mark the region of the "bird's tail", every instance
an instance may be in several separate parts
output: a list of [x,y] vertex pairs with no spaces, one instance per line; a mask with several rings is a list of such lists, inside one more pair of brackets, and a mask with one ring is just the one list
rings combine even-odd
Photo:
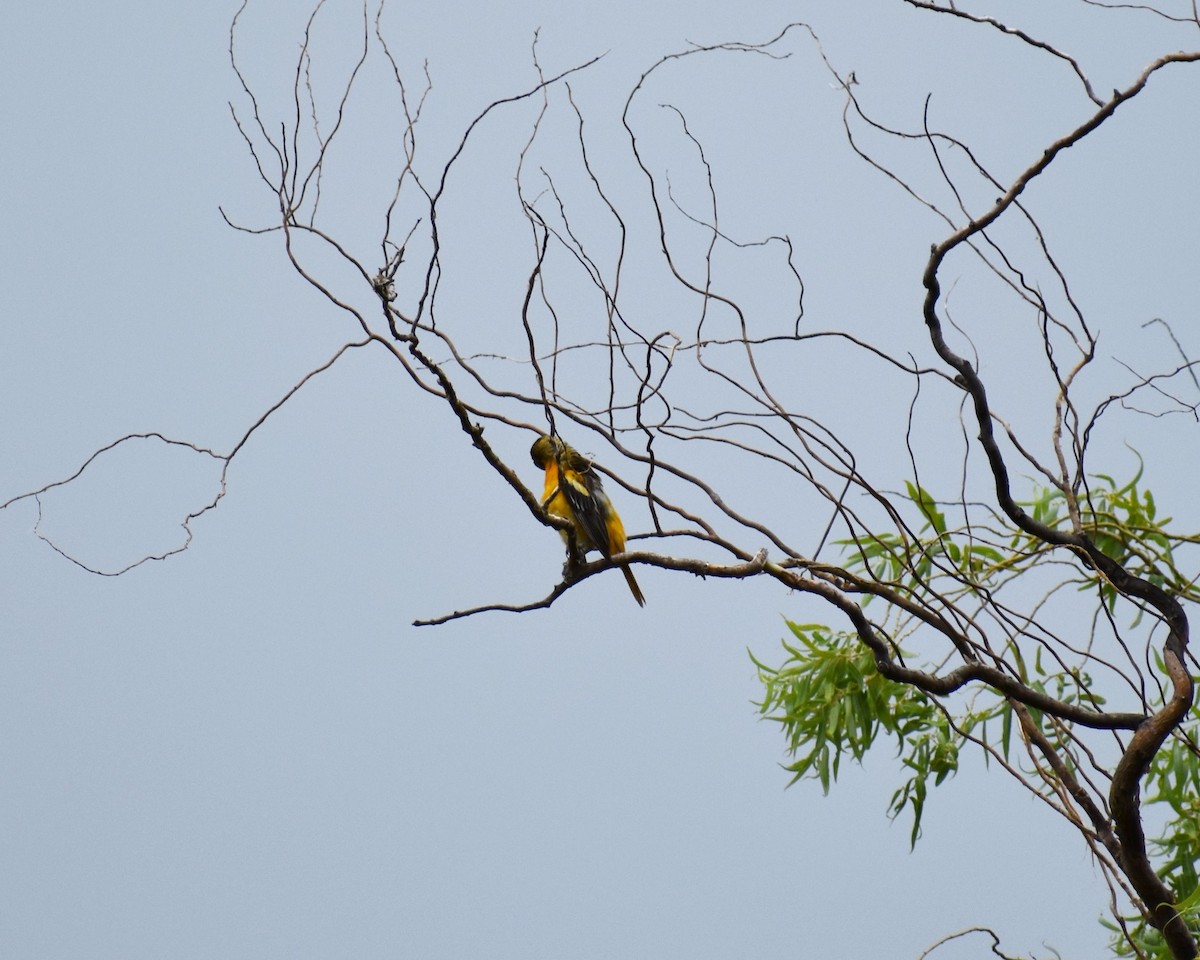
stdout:
[[645,606],[645,599],[631,569],[628,565],[623,565],[622,570],[629,587],[635,599],[640,606]]

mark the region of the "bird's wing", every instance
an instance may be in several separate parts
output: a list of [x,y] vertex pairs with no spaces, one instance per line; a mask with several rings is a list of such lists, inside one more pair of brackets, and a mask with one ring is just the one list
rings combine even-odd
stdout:
[[606,558],[612,556],[608,519],[612,508],[598,477],[590,471],[582,474],[566,467],[560,473],[560,487],[570,507],[578,525],[586,534],[592,543]]

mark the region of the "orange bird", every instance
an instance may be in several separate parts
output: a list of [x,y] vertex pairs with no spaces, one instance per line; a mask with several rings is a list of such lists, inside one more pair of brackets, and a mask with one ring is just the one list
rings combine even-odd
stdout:
[[[545,471],[545,484],[541,504],[548,514],[570,521],[572,532],[560,531],[567,543],[570,560],[576,559],[575,546],[580,559],[588,550],[597,549],[607,560],[625,552],[626,538],[622,522],[604,490],[598,473],[592,469],[592,463],[559,438],[542,435],[533,443],[530,453],[534,464]],[[628,564],[620,564],[621,568],[632,594],[639,605],[644,606],[645,599]]]

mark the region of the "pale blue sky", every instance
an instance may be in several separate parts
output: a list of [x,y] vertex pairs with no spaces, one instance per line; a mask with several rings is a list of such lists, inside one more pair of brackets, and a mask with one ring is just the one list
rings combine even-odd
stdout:
[[[975,923],[995,926],[1009,952],[1097,956],[1105,892],[1079,840],[1012,783],[973,764],[932,795],[924,840],[910,854],[907,822],[888,823],[883,810],[901,775],[885,750],[824,797],[814,783],[786,790],[781,737],[750,705],[759,692],[746,648],[775,661],[784,622],[833,616],[764,582],[727,583],[639,570],[649,605],[639,611],[615,574],[592,579],[547,612],[480,617],[420,631],[410,621],[478,603],[537,599],[556,581],[561,547],[482,464],[439,404],[416,391],[382,352],[359,350],[308,384],[237,455],[220,508],[195,522],[189,550],[115,578],[87,574],[33,536],[38,508],[27,500],[0,514],[0,956],[16,959],[562,958],[913,957],[939,936]],[[232,232],[216,209],[254,227],[272,212],[226,104],[245,108],[226,54],[232,3],[8,4],[0,15],[0,223],[1,501],[71,474],[93,450],[129,432],[157,431],[220,451],[356,330],[291,272],[277,239]],[[686,3],[389,5],[384,30],[415,84],[422,59],[435,78],[421,140],[432,170],[485,103],[528,88],[533,30],[547,73],[611,50],[575,87],[579,100],[610,125],[640,71],[690,41],[766,40],[792,19],[812,22],[839,70],[856,72],[863,96],[912,129],[930,90],[938,126],[959,133],[1007,178],[1090,110],[1067,70],[996,34],[940,22],[901,3]],[[792,62],[716,62],[710,88],[683,72],[652,93],[687,103],[722,179],[728,230],[746,236],[787,231],[797,242],[818,327],[849,326],[928,356],[918,316],[920,266],[939,226],[850,155],[840,134],[841,100],[811,43],[796,36]],[[1063,158],[1063,175],[1029,191],[1089,308],[1105,321],[1102,349],[1169,366],[1171,351],[1139,324],[1168,315],[1196,347],[1196,72],[1182,69],[1157,79],[1153,98],[1130,106],[1096,152]],[[84,563],[111,570],[179,543],[181,519],[216,494],[213,461],[140,443],[97,463],[79,484],[46,497],[43,531]],[[493,232],[491,216],[514,202],[511,176],[529,110],[500,115],[465,163],[443,309],[482,337],[505,318],[505,285],[524,285],[528,250]],[[340,192],[330,187],[328,218],[366,254],[378,237],[397,120],[376,49],[346,131]],[[1039,25],[1084,60],[1099,91],[1127,85],[1150,56],[1196,40],[1154,18],[1111,13],[1118,30],[1081,29],[1073,20]],[[252,0],[240,43],[243,62],[270,112],[284,103],[308,6],[291,0]],[[319,21],[316,65],[333,81],[354,57],[356,5],[332,0]],[[1181,427],[1154,421],[1136,436],[1175,515],[1191,507],[1170,471]],[[864,397],[835,369],[799,369],[795,381],[817,396],[845,391],[850,421],[909,397]],[[1103,193],[1130,166],[1146,169],[1139,191],[1110,201]],[[1006,315],[973,332],[1003,363]],[[996,390],[1017,418],[1026,384],[1011,375]],[[896,435],[879,438],[880,459],[904,449]],[[1114,471],[1132,462],[1113,434]],[[979,942],[937,957],[983,956]],[[509,453],[529,443],[516,433],[497,442]],[[916,148],[897,163],[929,166]],[[963,292],[962,311],[987,307]]]

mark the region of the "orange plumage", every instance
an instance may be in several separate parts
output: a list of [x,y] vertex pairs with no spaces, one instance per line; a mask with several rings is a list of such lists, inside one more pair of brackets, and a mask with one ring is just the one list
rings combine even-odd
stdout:
[[[592,468],[591,462],[557,437],[541,436],[533,445],[530,452],[534,464],[545,471],[545,483],[541,506],[550,514],[569,521],[580,555],[596,548],[607,560],[625,551],[626,538],[622,522],[603,488],[599,475]],[[636,601],[644,607],[645,599],[629,566],[621,563],[623,574]],[[570,538],[563,532],[570,548]]]

